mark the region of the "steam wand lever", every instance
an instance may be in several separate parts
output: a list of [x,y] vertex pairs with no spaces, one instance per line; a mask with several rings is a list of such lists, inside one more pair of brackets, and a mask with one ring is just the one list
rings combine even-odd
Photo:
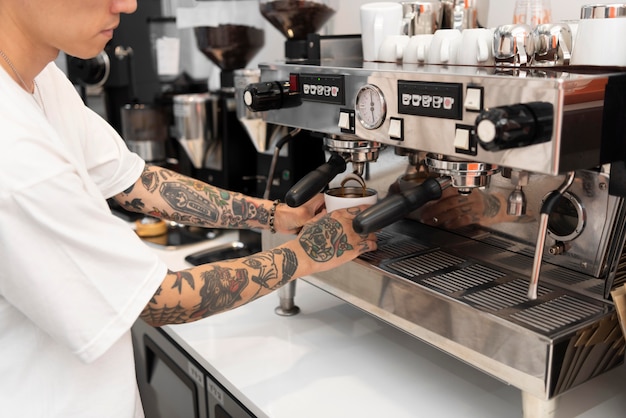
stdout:
[[531,301],[537,299],[538,282],[539,278],[548,225],[549,216],[555,206],[564,193],[572,184],[575,178],[575,172],[569,172],[566,178],[559,188],[551,192],[547,197],[543,203],[540,212],[539,228],[538,233],[536,247],[534,255],[532,271],[528,291],[528,297]]

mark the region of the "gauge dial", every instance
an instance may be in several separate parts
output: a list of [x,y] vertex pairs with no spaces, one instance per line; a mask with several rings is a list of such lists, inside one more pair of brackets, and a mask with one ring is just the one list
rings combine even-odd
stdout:
[[359,122],[367,129],[375,129],[381,126],[386,117],[387,108],[384,96],[381,90],[373,85],[369,84],[360,88],[357,94],[355,110]]

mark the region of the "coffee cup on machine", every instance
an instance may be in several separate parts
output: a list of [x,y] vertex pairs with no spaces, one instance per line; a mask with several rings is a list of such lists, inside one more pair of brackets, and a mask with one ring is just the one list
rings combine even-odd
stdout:
[[412,36],[404,50],[403,59],[403,63],[414,64],[424,64],[427,60],[431,43],[434,36],[433,34],[421,34]]
[[361,35],[363,58],[364,61],[377,61],[381,44],[387,36],[402,34],[402,4],[393,2],[376,2],[363,4],[360,8]]
[[493,44],[494,30],[485,28],[471,28],[462,31],[462,36],[457,53],[456,64],[463,65],[494,65],[493,50]]
[[626,61],[626,8],[626,4],[595,4],[581,7],[581,18],[578,23],[576,40],[572,50],[570,65],[599,66],[611,66],[626,67]]
[[435,32],[430,45],[427,63],[430,64],[435,64],[452,65],[456,63],[457,52],[462,36],[461,31],[457,29],[440,29]]
[[[331,212],[335,210],[363,205],[372,205],[378,202],[378,194],[376,190],[367,187],[361,176],[353,176],[348,176],[341,182],[340,186],[328,189],[324,194],[325,203],[327,212]],[[345,186],[351,180],[357,181],[358,186]]]
[[385,62],[397,62],[402,61],[403,56],[405,48],[408,43],[410,39],[409,36],[403,35],[390,35],[385,38],[379,50],[378,55],[378,61]]

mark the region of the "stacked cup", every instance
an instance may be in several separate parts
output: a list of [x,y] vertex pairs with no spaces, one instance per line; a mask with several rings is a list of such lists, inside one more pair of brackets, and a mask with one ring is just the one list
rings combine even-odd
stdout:
[[626,67],[626,21],[626,4],[595,4],[581,7],[581,18],[577,25],[576,39],[571,56],[571,65],[595,66],[609,66]]

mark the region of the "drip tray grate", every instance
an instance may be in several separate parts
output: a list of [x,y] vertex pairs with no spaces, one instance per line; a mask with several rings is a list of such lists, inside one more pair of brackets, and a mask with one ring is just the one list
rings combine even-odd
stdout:
[[[463,296],[463,299],[476,305],[486,310],[493,312],[523,304],[528,301],[528,280],[516,279],[516,280]],[[542,297],[551,291],[545,287],[540,285],[538,288],[538,297]]]
[[413,254],[421,252],[427,249],[427,247],[412,240],[408,239],[403,239],[403,240],[388,242],[383,246],[379,246],[379,250],[372,252],[368,252],[361,255],[360,258],[375,263],[379,263],[384,260],[404,257]]
[[516,313],[512,314],[511,318],[548,333],[571,324],[582,321],[593,316],[603,313],[603,307],[572,297],[568,295],[564,295],[560,297]]
[[470,266],[447,273],[431,277],[421,281],[424,284],[446,293],[454,293],[476,287],[496,280],[506,275],[504,273],[479,264],[475,264]]
[[401,274],[410,279],[413,279],[419,276],[448,268],[463,263],[465,260],[443,251],[434,251],[427,253],[418,255],[410,258],[404,259],[390,263],[387,267],[397,273]]

